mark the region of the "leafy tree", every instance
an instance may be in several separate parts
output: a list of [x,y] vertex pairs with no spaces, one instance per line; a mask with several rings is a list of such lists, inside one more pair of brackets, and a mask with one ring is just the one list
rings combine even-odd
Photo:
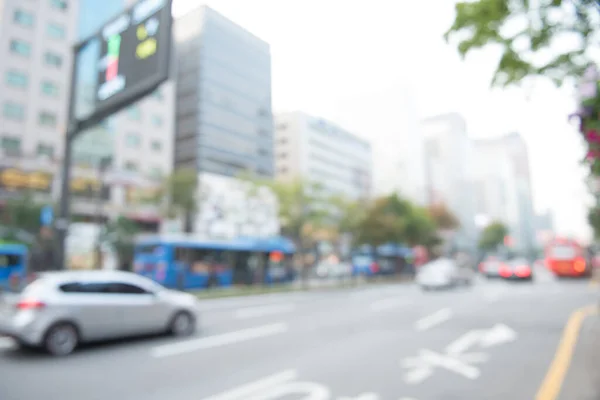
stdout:
[[437,228],[436,223],[429,213],[427,209],[413,205],[410,209],[410,211],[406,219],[405,230],[404,234],[406,243],[411,246],[422,245],[428,246],[437,242]]
[[479,247],[481,250],[488,251],[494,250],[500,246],[504,241],[505,236],[508,235],[509,231],[508,229],[502,222],[496,221],[487,226],[483,231],[480,238],[479,243]]
[[7,199],[3,209],[2,218],[2,223],[12,230],[21,230],[36,235],[41,227],[40,215],[44,204],[37,202],[31,194],[27,193],[14,198]]
[[[458,50],[463,57],[474,50],[493,45],[500,49],[502,53],[491,84],[500,87],[521,83],[527,76],[546,76],[559,86],[568,77],[581,77],[591,58],[589,54],[597,38],[597,31],[600,26],[598,17],[599,9],[598,2],[594,0],[542,0],[535,2],[527,0],[476,0],[458,2],[455,6],[456,14],[454,22],[445,34],[446,40],[456,37]],[[569,43],[574,46],[570,49],[557,53],[555,43],[564,38],[570,39]]]
[[183,216],[184,222],[184,233],[192,233],[194,230],[194,218],[199,208],[198,185],[198,172],[194,169],[188,168],[176,169],[166,180],[165,185],[163,190],[168,202],[168,209],[167,211],[170,216]]
[[461,225],[457,217],[443,204],[431,205],[427,210],[429,214],[439,229],[450,230],[456,229]]
[[596,207],[589,209],[588,216],[588,222],[592,228],[594,236],[594,239],[600,239],[600,208]]
[[119,217],[115,220],[109,221],[104,227],[99,240],[100,243],[109,245],[116,254],[118,258],[118,268],[124,270],[131,270],[134,256],[134,244],[135,236],[140,233],[139,226],[134,222],[124,217]]

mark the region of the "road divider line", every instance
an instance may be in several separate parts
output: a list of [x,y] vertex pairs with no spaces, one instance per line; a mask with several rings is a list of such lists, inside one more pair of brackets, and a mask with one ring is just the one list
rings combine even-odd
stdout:
[[223,393],[202,399],[203,400],[242,400],[254,394],[288,382],[297,379],[297,374],[295,370],[287,370],[280,373],[269,376],[256,381],[236,388]]
[[235,318],[242,319],[246,319],[259,317],[263,316],[279,314],[293,311],[295,308],[295,304],[278,304],[276,305],[270,305],[254,307],[245,308],[237,310],[235,314]]
[[234,344],[260,338],[272,336],[286,332],[288,328],[287,324],[283,323],[276,323],[267,325],[230,332],[218,335],[195,339],[188,340],[172,344],[168,344],[154,347],[151,351],[151,355],[156,358],[160,358],[188,353],[201,350],[225,346],[225,345]]
[[376,312],[380,312],[402,306],[407,304],[406,300],[401,298],[394,297],[392,298],[388,298],[376,301],[372,303],[370,307],[371,311]]
[[432,328],[436,326],[449,320],[453,315],[453,311],[449,308],[446,308],[439,310],[434,313],[419,320],[415,324],[415,328],[419,331],[424,331]]
[[593,306],[584,307],[575,311],[570,317],[565,327],[554,358],[546,375],[536,395],[535,400],[554,400],[558,398],[565,378],[571,363],[575,349],[583,323],[587,317],[598,313],[598,305],[591,305]]

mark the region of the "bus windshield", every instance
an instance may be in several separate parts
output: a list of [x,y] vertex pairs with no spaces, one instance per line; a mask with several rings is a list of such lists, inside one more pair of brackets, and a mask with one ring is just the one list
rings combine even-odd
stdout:
[[549,257],[553,259],[560,260],[573,260],[576,256],[576,251],[574,247],[565,245],[556,245],[551,248],[549,253]]

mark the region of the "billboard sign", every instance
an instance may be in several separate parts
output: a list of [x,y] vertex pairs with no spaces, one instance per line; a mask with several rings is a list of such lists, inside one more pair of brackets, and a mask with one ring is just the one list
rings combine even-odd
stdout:
[[171,11],[172,0],[141,0],[132,7],[118,15],[102,27],[98,33],[85,42],[89,43],[95,41],[99,42],[99,51],[97,61],[97,71],[94,98],[94,110],[89,117],[82,121],[83,129],[116,112],[151,92],[168,79],[170,58],[172,20]]
[[49,194],[51,193],[53,181],[53,175],[44,171],[34,170],[30,170],[18,168],[4,167],[0,167],[0,191],[30,191]]

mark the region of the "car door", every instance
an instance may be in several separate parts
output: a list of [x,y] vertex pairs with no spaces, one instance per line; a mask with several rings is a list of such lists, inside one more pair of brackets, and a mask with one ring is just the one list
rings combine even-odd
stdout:
[[131,282],[112,282],[112,291],[119,299],[122,309],[124,321],[123,324],[128,335],[135,335],[158,332],[166,326],[168,317],[166,304],[162,301],[159,295]]
[[69,282],[61,285],[59,289],[64,295],[62,298],[63,303],[69,310],[71,316],[77,323],[82,332],[83,337],[87,340],[99,340],[108,339],[121,336],[123,333],[122,325],[123,317],[119,305],[118,299],[111,295],[109,282],[97,281],[80,281],[76,282]]

